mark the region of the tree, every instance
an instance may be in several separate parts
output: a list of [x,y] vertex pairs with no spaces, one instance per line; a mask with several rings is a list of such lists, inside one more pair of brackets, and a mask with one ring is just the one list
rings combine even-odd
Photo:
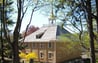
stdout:
[[[96,16],[95,17],[97,25],[97,34],[98,32],[98,0],[94,0],[96,1]],[[93,15],[94,15],[94,14],[93,13]]]
[[[79,34],[80,32],[79,37],[80,41],[83,46],[85,45],[82,43],[82,39],[83,37],[84,31],[88,31],[89,33],[90,41],[88,42],[92,45],[90,45],[91,49],[90,47],[91,50],[90,53],[91,51],[91,59],[92,61],[90,62],[95,63],[94,60],[95,62],[95,54],[94,50],[95,52],[94,43],[94,39],[96,39],[96,38],[98,39],[97,35],[98,34],[94,34],[93,26],[95,26],[93,23],[94,19],[96,21],[95,25],[96,24],[97,31],[94,32],[97,32],[98,30],[98,1],[96,0],[55,0],[57,1],[53,0],[52,0],[53,6],[52,6],[54,9],[54,11],[53,11],[56,17],[56,19],[59,19],[64,22],[63,25],[65,26],[69,26],[69,29],[72,25],[74,29],[75,27],[75,30],[78,30]],[[97,42],[98,40],[95,41]]]
[[93,26],[92,18],[91,14],[92,16],[91,12],[91,0],[90,1],[88,0],[87,0],[87,4],[88,8],[87,6],[88,11],[87,9],[88,15],[88,19],[87,24],[88,22],[88,27],[89,31],[88,29],[90,40],[90,46],[91,58],[91,63],[96,63],[95,54],[95,48],[94,43],[94,39]]
[[[11,19],[9,19],[11,12],[13,11],[13,8],[11,8],[11,5],[13,2],[11,0],[8,2],[5,1],[5,2],[2,2],[2,0],[1,0],[0,7],[2,9],[0,10],[0,14],[1,16],[0,16],[0,24],[1,24],[0,32],[1,34],[0,35],[1,38],[0,40],[1,40],[1,44],[0,45],[1,45],[1,54],[0,54],[2,56],[2,63],[4,63],[5,62],[5,59],[4,58],[10,56],[9,51],[11,51],[11,49],[10,49],[10,45],[8,45],[8,43],[4,37],[3,20],[5,20],[6,21],[6,23],[9,26],[7,27],[8,35],[10,33],[11,30],[8,28],[13,25],[14,23]],[[4,4],[5,8],[3,8],[3,4]],[[4,11],[3,9],[5,9]],[[5,13],[3,14],[3,13]],[[8,15],[9,14],[9,16]],[[4,3],[5,3],[5,4]],[[3,17],[2,16],[3,16]],[[5,19],[4,19],[5,18]]]
[[[97,11],[97,7],[97,6],[96,6],[97,4],[96,5],[94,4],[97,3],[98,3],[97,1],[95,2],[94,0],[69,0],[71,1],[65,0],[58,0],[58,4],[53,5],[56,7],[55,13],[56,11],[57,15],[56,13],[57,17],[59,14],[59,18],[63,21],[66,27],[66,24],[65,23],[70,23],[80,32],[79,39],[80,37],[80,41],[82,41],[82,37],[84,29],[86,32],[86,28],[85,30],[83,23],[86,22],[85,24],[87,24],[87,30],[89,33],[90,41],[89,41],[91,45],[90,45],[91,59],[91,63],[95,63],[95,52],[94,43],[94,39],[95,35],[93,31],[93,18],[94,20],[95,18],[92,17],[94,16],[95,17],[98,16],[94,14],[98,12],[95,12]],[[93,13],[92,14],[92,9],[94,9],[94,7],[96,10],[96,11]],[[62,12],[62,14],[65,16],[63,16],[59,13]],[[96,20],[96,24],[98,25],[97,23],[98,21]],[[98,26],[96,26],[97,29],[98,27]]]
[[4,37],[7,41],[10,46],[11,46],[13,55],[13,63],[19,63],[19,54],[18,56],[19,52],[19,44],[18,46],[19,42],[18,39],[19,41],[19,37],[21,26],[21,24],[23,20],[24,16],[26,13],[28,8],[31,7],[32,7],[32,10],[30,11],[32,11],[29,24],[27,26],[26,30],[27,30],[32,20],[33,12],[44,6],[43,2],[39,1],[41,0],[36,1],[38,0],[31,1],[33,0],[19,0],[15,1],[17,5],[16,4],[17,8],[17,20],[16,21],[14,30],[12,34],[13,37],[11,41],[10,34],[8,34],[8,30],[7,29],[8,25],[6,24],[4,12],[5,8],[5,1],[8,2],[7,0],[3,0],[3,9],[2,14],[3,12],[2,16],[3,18],[2,23],[4,31]]
[[25,31],[22,32],[22,37],[26,36],[34,32],[39,29],[39,28],[32,25],[32,26],[29,27],[25,35]]

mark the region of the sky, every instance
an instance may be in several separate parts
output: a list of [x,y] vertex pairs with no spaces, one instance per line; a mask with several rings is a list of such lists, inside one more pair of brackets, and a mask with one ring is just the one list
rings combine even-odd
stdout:
[[[39,27],[39,28],[43,26],[44,25],[50,24],[49,23],[49,19],[48,21],[49,16],[43,15],[41,11],[39,10],[40,11],[35,11],[33,14],[31,24],[29,25],[34,25],[35,27]],[[26,30],[26,28],[30,20],[31,13],[32,11],[31,10],[33,9],[29,9],[25,15],[22,22],[20,33],[21,33]],[[14,21],[18,20],[17,19],[17,14],[14,14],[13,17]],[[56,20],[56,22],[59,22],[59,20]],[[14,5],[15,9],[16,8],[17,8],[16,6],[15,8],[15,4]],[[46,9],[49,10],[50,11],[52,11],[48,9],[50,8]],[[15,27],[14,25],[13,29]],[[49,14],[48,12],[47,14]],[[16,9],[16,10],[17,10],[18,9]],[[45,9],[44,8],[44,10],[45,10]],[[61,21],[60,20],[60,22],[61,22]]]
[[[48,25],[49,23],[49,16],[43,15],[40,11],[36,11],[35,13],[34,11],[34,15],[33,13],[31,24],[28,26],[34,25],[35,27],[39,27],[39,28],[45,25]],[[31,11],[29,10],[30,11],[26,13],[23,19],[20,32],[21,33],[26,30],[26,28],[30,20]],[[57,23],[56,24],[62,21],[56,20]],[[16,17],[16,15],[14,15],[14,19]],[[17,21],[16,20],[16,19],[13,20]],[[15,26],[14,25],[14,27],[15,27]],[[68,30],[68,29],[67,28],[67,30]]]
[[[33,14],[32,19],[30,26],[33,25],[36,27],[40,27],[39,28],[43,26],[44,25],[48,24],[48,16],[44,15],[39,11],[35,11]],[[26,28],[30,20],[32,10],[31,12],[31,8],[30,10],[29,8],[25,15],[22,22],[20,33],[21,33],[26,30]],[[16,23],[17,17],[17,13],[16,13],[13,15],[12,16],[13,21],[15,21]],[[12,27],[14,30],[15,25]]]
[[[48,24],[48,16],[46,16],[42,15],[39,11],[35,11],[37,12],[34,12],[32,20],[30,25],[33,25],[37,27],[41,27],[45,24]],[[30,13],[31,15],[30,10],[25,16],[23,20],[21,28],[21,32],[25,30],[26,27],[30,20]]]
[[[38,10],[34,12],[32,18],[32,20],[30,26],[33,25],[36,27],[40,27],[39,28],[43,26],[44,24],[48,24],[48,16],[43,15],[40,10],[38,12]],[[20,32],[23,32],[26,28],[30,20],[32,9],[33,8],[29,7],[23,19]],[[17,9],[16,2],[15,0],[13,6],[14,8],[16,13],[12,14],[12,20],[16,22],[17,20]],[[13,29],[14,30],[15,25],[12,27]]]

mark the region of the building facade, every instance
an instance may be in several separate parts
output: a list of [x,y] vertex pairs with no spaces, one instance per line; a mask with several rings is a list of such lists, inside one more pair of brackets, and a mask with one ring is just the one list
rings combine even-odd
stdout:
[[[43,63],[60,63],[64,61],[80,57],[81,53],[80,46],[79,44],[74,44],[76,45],[69,43],[71,42],[61,41],[59,40],[58,37],[59,36],[62,34],[69,33],[68,31],[64,29],[59,26],[53,25],[49,26],[46,26],[41,28],[35,32],[27,36],[24,41],[24,44],[28,46],[27,47],[24,51],[25,53],[34,52],[37,54],[38,58],[36,59],[35,60],[35,61]],[[72,45],[72,48],[69,48],[68,45]]]

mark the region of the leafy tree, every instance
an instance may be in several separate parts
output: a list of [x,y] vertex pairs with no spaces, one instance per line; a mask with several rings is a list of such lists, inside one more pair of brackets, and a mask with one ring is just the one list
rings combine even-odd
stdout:
[[[12,0],[8,1],[10,2],[2,2],[0,4],[1,11],[0,9],[0,16],[1,14],[0,18],[1,16],[0,20],[1,26],[0,31],[1,35],[0,33],[1,40],[0,38],[1,44],[0,43],[1,47],[1,54],[0,54],[2,57],[2,62],[4,63],[5,60],[4,57],[8,57],[12,54],[9,53],[11,53],[11,49],[10,46],[7,41],[4,37],[4,31],[3,27],[2,23],[3,25],[3,20],[7,22],[5,23],[9,26],[6,28],[8,32],[9,35],[11,31],[9,28],[11,26],[15,23],[8,17],[12,16],[10,15],[13,10],[13,8],[11,8],[12,2],[13,4]],[[4,8],[3,8],[3,4],[5,3],[4,7],[5,6],[5,8]],[[5,9],[6,10],[2,10],[4,9]],[[3,0],[1,0],[1,1],[2,1]],[[4,14],[3,15],[3,13],[4,13]],[[9,14],[9,15],[8,16],[8,14]],[[3,16],[5,17],[2,17]]]
[[[57,1],[60,2],[54,6],[58,9],[56,9],[56,13],[60,13],[58,12],[63,11],[63,13],[61,13],[65,15],[64,16],[63,18],[62,15],[58,14],[56,15],[60,15],[62,19],[60,20],[64,21],[65,24],[67,20],[69,22],[80,32],[79,39],[82,41],[83,30],[87,29],[86,28],[85,29],[83,24],[87,24],[87,28],[88,28],[87,31],[89,32],[90,42],[89,40],[90,44],[91,49],[90,47],[91,51],[90,49],[91,53],[91,63],[95,63],[95,55],[94,48],[95,50],[94,45],[94,36],[95,38],[93,31],[93,19],[92,21],[93,17],[91,16],[96,16],[94,17],[98,16],[94,14],[98,12],[95,11],[96,12],[93,12],[94,10],[91,9],[96,9],[97,10],[97,6],[96,5],[98,4],[94,4],[98,2],[97,1],[91,0],[69,0],[71,1],[65,0],[61,0]],[[69,9],[67,12],[66,9]],[[97,22],[96,23],[97,25]],[[97,26],[96,27],[97,29]]]
[[[98,31],[98,18],[96,20],[97,15],[98,16],[98,11],[97,13],[98,9],[98,1],[96,0],[55,0],[57,1],[52,0],[52,5],[54,6],[52,6],[54,9],[53,13],[54,11],[56,18],[61,20],[65,23],[62,24],[65,26],[69,26],[70,28],[72,24],[73,28],[75,28],[75,30],[78,30],[80,34],[79,33],[79,38],[80,40],[82,45],[83,45],[82,41],[83,35],[83,31],[88,31],[89,32],[90,42],[89,40],[90,44],[91,49],[90,47],[91,51],[90,49],[91,55],[91,63],[95,63],[95,53],[94,48],[95,50],[94,45],[94,39],[96,39],[97,34],[94,34],[93,30],[93,26],[95,26],[97,29]],[[96,21],[96,26],[93,24],[94,18]],[[93,10],[94,9],[96,10]]]

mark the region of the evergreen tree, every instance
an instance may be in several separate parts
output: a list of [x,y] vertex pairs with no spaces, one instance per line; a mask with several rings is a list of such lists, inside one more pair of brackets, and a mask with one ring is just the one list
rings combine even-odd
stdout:
[[1,14],[0,19],[0,26],[1,24],[0,33],[0,37],[1,37],[0,41],[1,45],[0,43],[1,47],[0,50],[1,48],[1,53],[0,54],[2,57],[2,63],[6,62],[4,61],[6,60],[3,58],[8,57],[11,55],[10,52],[11,54],[10,50],[11,52],[11,47],[8,43],[6,39],[4,37],[4,32],[3,25],[3,21],[5,21],[8,26],[8,27],[6,27],[7,32],[8,30],[8,34],[10,34],[10,29],[8,28],[15,23],[8,17],[12,16],[10,15],[12,11],[13,8],[11,6],[13,2],[10,0],[9,2],[3,1],[5,2],[1,1],[0,6],[0,16]]

